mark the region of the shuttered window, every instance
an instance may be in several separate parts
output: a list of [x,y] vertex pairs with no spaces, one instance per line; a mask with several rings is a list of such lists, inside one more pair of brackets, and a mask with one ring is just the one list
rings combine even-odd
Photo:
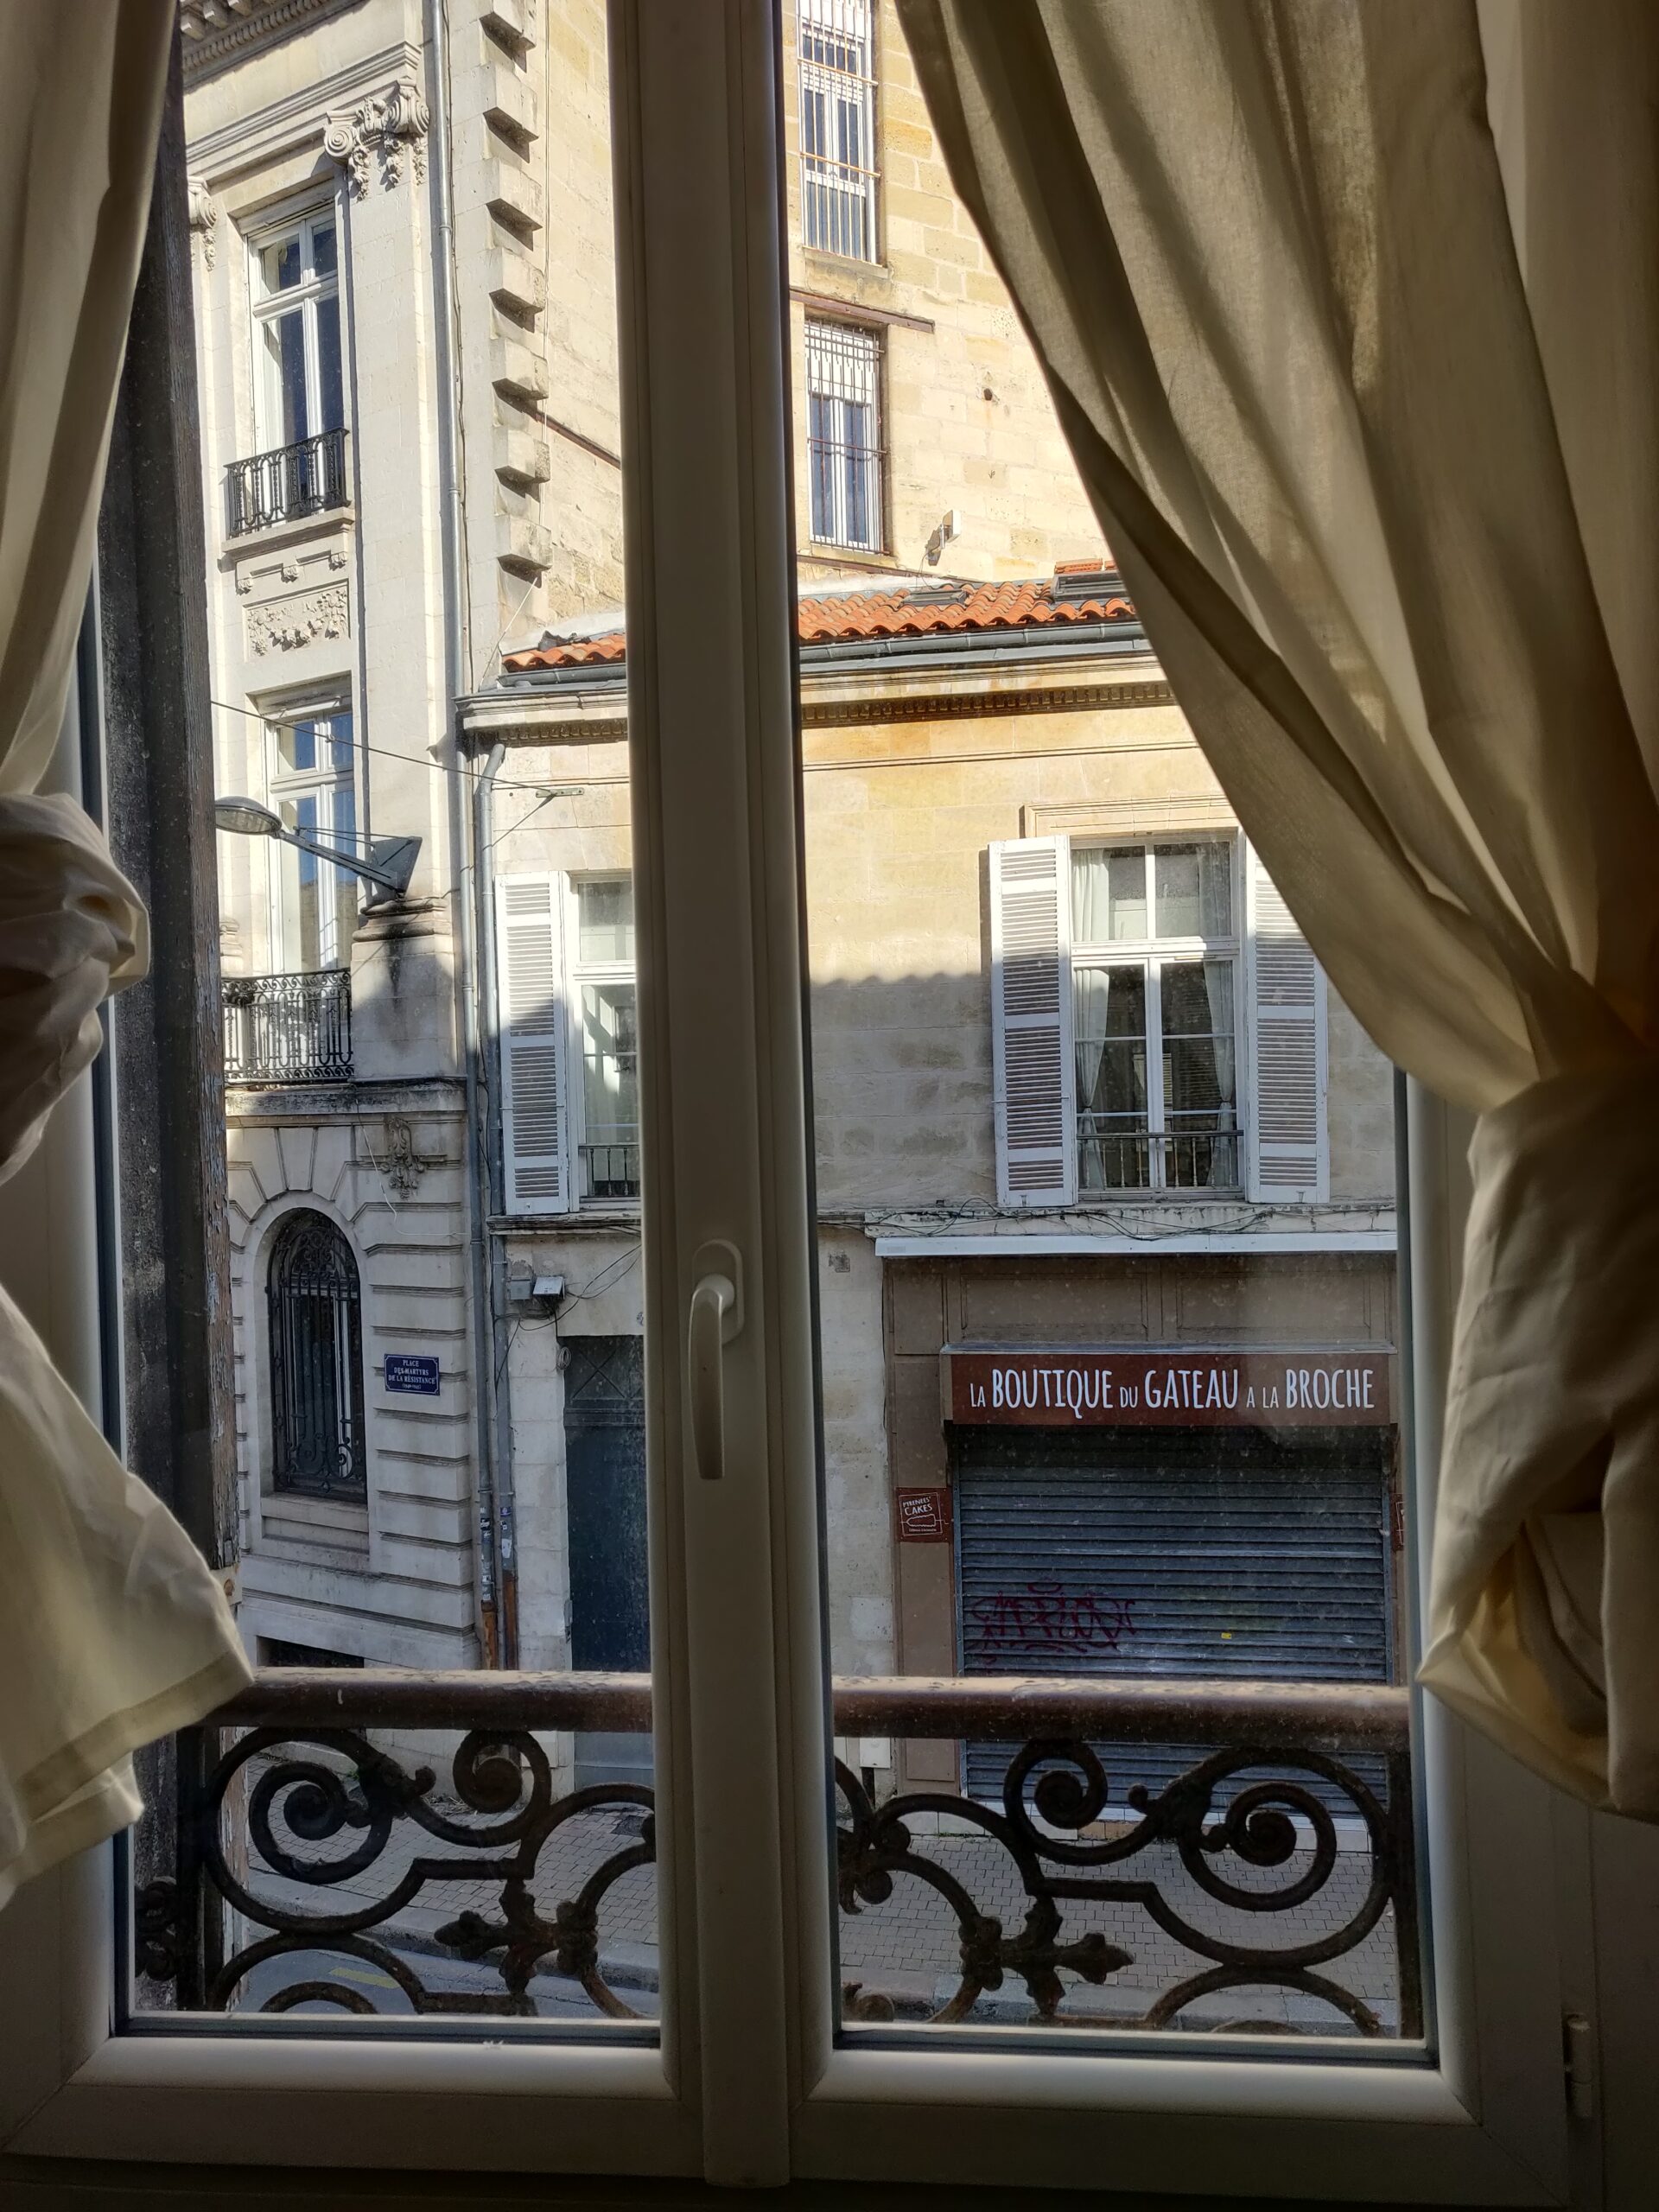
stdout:
[[505,876],[497,880],[497,986],[505,1200],[509,1213],[539,1214],[568,1211],[572,1204],[566,1090],[567,1024],[563,937],[563,880],[555,874]]
[[1252,1197],[1289,1203],[1316,1201],[1329,1195],[1326,1105],[1326,1011],[1325,976],[1258,855],[1247,846],[1245,863],[1251,995],[1254,1011]]
[[1323,973],[1255,853],[1243,846],[1243,885],[1236,881],[1239,841],[1225,836],[1090,846],[1060,836],[1007,841],[990,847],[993,1044],[999,1201],[1005,1205],[1057,1207],[1118,1195],[1237,1191],[1265,1203],[1309,1204],[1328,1197],[1325,983]]
[[995,843],[990,849],[993,1039],[999,1198],[1007,1206],[1070,1205],[1075,1198],[1076,1122],[1070,962],[1068,841],[1063,836]]

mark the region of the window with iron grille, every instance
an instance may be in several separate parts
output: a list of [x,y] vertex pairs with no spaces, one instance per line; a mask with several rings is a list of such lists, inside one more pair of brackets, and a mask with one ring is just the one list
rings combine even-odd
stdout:
[[809,321],[805,331],[810,535],[814,541],[863,550],[880,550],[883,544],[883,458],[880,438],[880,344],[874,332],[847,325]]
[[367,1496],[359,1279],[356,1261],[340,1230],[319,1212],[302,1209],[291,1214],[277,1233],[266,1281],[271,1403],[272,1481],[275,1490],[359,1502]]
[[878,259],[875,160],[873,0],[800,0],[798,64],[800,109],[801,211],[803,244],[810,248],[868,262]]

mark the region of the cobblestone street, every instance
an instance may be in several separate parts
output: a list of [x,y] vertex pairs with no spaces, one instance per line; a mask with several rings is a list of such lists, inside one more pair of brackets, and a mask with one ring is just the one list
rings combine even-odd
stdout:
[[[1063,1967],[1062,2018],[1124,2025],[1141,2020],[1160,1996],[1217,1964],[1183,1943],[1158,1911],[1224,1942],[1286,1951],[1332,1937],[1359,1912],[1369,1887],[1371,1861],[1363,1852],[1343,1853],[1318,1893],[1287,1913],[1261,1912],[1224,1904],[1206,1895],[1181,1865],[1173,1846],[1155,1846],[1104,1872],[1142,1889],[1135,1901],[1062,1897],[1061,1945],[1096,1932],[1131,1961],[1094,1986]],[[500,1923],[500,1881],[480,1878],[479,1864],[404,1820],[373,1864],[338,1884],[308,1885],[253,1867],[250,1887],[286,1912],[319,1917],[354,1911],[392,1892],[416,1859],[455,1863],[455,1876],[427,1880],[417,1898],[365,1935],[400,1954],[424,1982],[449,1993],[500,1991],[492,1961],[463,1961],[437,1933],[465,1913]],[[888,1899],[837,1916],[842,1981],[880,2017],[925,2018],[958,1986],[959,1943],[952,1906],[925,1878],[899,1872]],[[597,1934],[601,1975],[634,2011],[654,2012],[658,1976],[655,1868],[644,1865],[623,1872],[599,1898]],[[641,1815],[608,1808],[567,1821],[543,1846],[533,1888],[537,1911],[550,1923],[607,1860],[639,1845]],[[1013,1860],[994,1840],[961,1834],[915,1835],[912,1848],[1013,1936],[1022,1928],[1029,1904]],[[1261,1984],[1200,1996],[1182,2009],[1179,2023],[1191,2030],[1239,2021],[1348,2034],[1353,2024],[1319,1995]],[[1362,1942],[1316,1971],[1370,2008],[1388,2034],[1398,2031],[1398,1993],[1391,1909]],[[321,1950],[262,1969],[254,2002],[294,1980],[337,1980],[392,2010],[404,2004],[390,1979],[361,1961],[333,1960]],[[1258,1871],[1230,1856],[1216,1866],[1236,1888],[1267,1896],[1293,1889],[1308,1871],[1311,1854],[1300,1853],[1282,1867]],[[556,2017],[593,2012],[578,1985],[552,1972],[550,1960],[531,1986],[537,2011]],[[1019,2024],[1034,2017],[1024,1985],[1012,1974],[1001,1990],[981,1995],[971,2018],[989,2024]],[[306,1859],[345,1859],[362,1839],[352,1831],[305,1852]],[[250,1943],[265,1931],[250,1924],[240,1940]]]

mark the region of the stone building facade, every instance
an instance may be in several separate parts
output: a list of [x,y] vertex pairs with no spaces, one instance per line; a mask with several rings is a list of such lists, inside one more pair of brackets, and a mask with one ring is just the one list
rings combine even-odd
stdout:
[[[419,1665],[636,1666],[645,1659],[640,1324],[614,255],[603,0],[182,0],[219,782],[307,839],[374,861],[380,841],[421,840],[405,895],[383,898],[290,839],[220,837],[245,1628],[260,1654]],[[963,1421],[974,1389],[1052,1359],[1155,1351],[1217,1390],[1270,1387],[1250,1361],[1294,1353],[1329,1392],[1351,1369],[1384,1389],[1393,1328],[1393,1160],[1389,1076],[1286,927],[1110,570],[1017,319],[944,175],[890,0],[790,0],[781,11],[832,1654],[846,1672],[1174,1662],[1147,1640],[1157,1603],[1009,1549],[1010,1516],[1130,1554],[1167,1502],[1210,1497],[1209,1585],[1311,1503],[1358,1580],[1336,1642],[1354,1669],[1393,1665],[1389,1419],[1341,1419],[1260,1448],[1234,1435],[1057,1440],[1054,1422]],[[1210,1663],[1294,1656],[1187,1606]],[[639,1764],[638,1744],[565,1745],[579,1772]],[[912,1745],[913,1780],[955,1772],[951,1746]],[[1154,926],[1166,869],[1186,902],[1173,935]],[[1277,1617],[1328,1573],[1306,1554]],[[855,1763],[891,1772],[892,1747],[862,1744]]]
[[[1052,1663],[1193,1671],[1386,1672],[1398,1664],[1393,1385],[1395,1214],[1391,1073],[1325,982],[1258,868],[1109,572],[944,592],[932,578],[808,592],[799,607],[831,1656],[844,1673],[1027,1671]],[[639,1328],[626,1035],[615,1003],[632,986],[624,945],[585,943],[586,907],[627,880],[625,638],[619,631],[511,656],[504,683],[463,710],[478,742],[504,748],[492,855],[497,873],[506,1271],[524,1319],[508,1362],[523,1557],[536,1559],[537,1616],[575,1628],[548,1663],[640,1663],[643,1616],[582,1548],[568,1484],[605,1480],[620,1521],[640,1510],[644,1463],[597,1462],[565,1398],[575,1350],[584,1375]],[[1079,1104],[1089,1047],[1077,1014],[1058,1168],[1023,1190],[1015,997],[1021,868],[1145,864],[1160,872],[1211,868],[1220,909],[1203,927],[1109,932],[1103,963],[1139,1008],[1130,1055],[1157,1053],[1136,979],[1152,960],[1227,994],[1203,1078],[1178,1096],[1175,1065],[1197,1043],[1165,1035],[1164,1106],[1145,1099],[1131,1143]],[[950,1401],[952,1364],[1024,1361],[1151,1357],[1184,1372],[1224,1359],[1213,1389],[1286,1387],[1252,1363],[1281,1358],[1322,1400],[1274,1418],[1088,1428],[1063,1414],[995,1431]],[[514,946],[534,942],[537,1037],[551,1007],[565,1041],[556,1097],[562,1178],[552,1197],[541,1154],[514,1175]],[[1090,958],[1082,912],[1046,957],[1069,1000]],[[1025,1555],[997,1516],[1006,1496],[1060,1532]],[[957,1749],[915,1743],[902,1752],[912,1783],[955,1777]],[[1116,1520],[1072,1509],[1096,1473],[1124,1500]],[[1187,1549],[1195,1564],[1181,1588],[1160,1594],[1158,1560]],[[1205,1609],[1244,1560],[1234,1624]],[[1108,1590],[1096,1552],[1117,1548],[1135,1589]],[[1259,1560],[1279,1546],[1286,1566],[1264,1591]],[[858,1761],[881,1770],[891,1747],[863,1745]],[[568,792],[547,807],[521,785]]]

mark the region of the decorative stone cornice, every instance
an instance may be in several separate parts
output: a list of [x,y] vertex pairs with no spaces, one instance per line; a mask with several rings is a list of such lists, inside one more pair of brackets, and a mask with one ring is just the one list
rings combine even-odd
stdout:
[[425,177],[425,137],[430,123],[428,105],[412,80],[400,79],[345,113],[329,117],[323,133],[323,151],[346,169],[353,197],[361,200],[368,194],[372,159],[378,156],[383,188],[392,189],[401,179],[405,152],[410,156],[416,180]]
[[359,0],[177,0],[184,78],[189,84],[240,61],[262,45],[276,42],[321,18],[361,3]]
[[206,179],[192,174],[188,179],[188,221],[190,230],[200,237],[204,267],[210,270],[214,266],[215,254],[214,232],[218,218],[218,210],[211,196]]

